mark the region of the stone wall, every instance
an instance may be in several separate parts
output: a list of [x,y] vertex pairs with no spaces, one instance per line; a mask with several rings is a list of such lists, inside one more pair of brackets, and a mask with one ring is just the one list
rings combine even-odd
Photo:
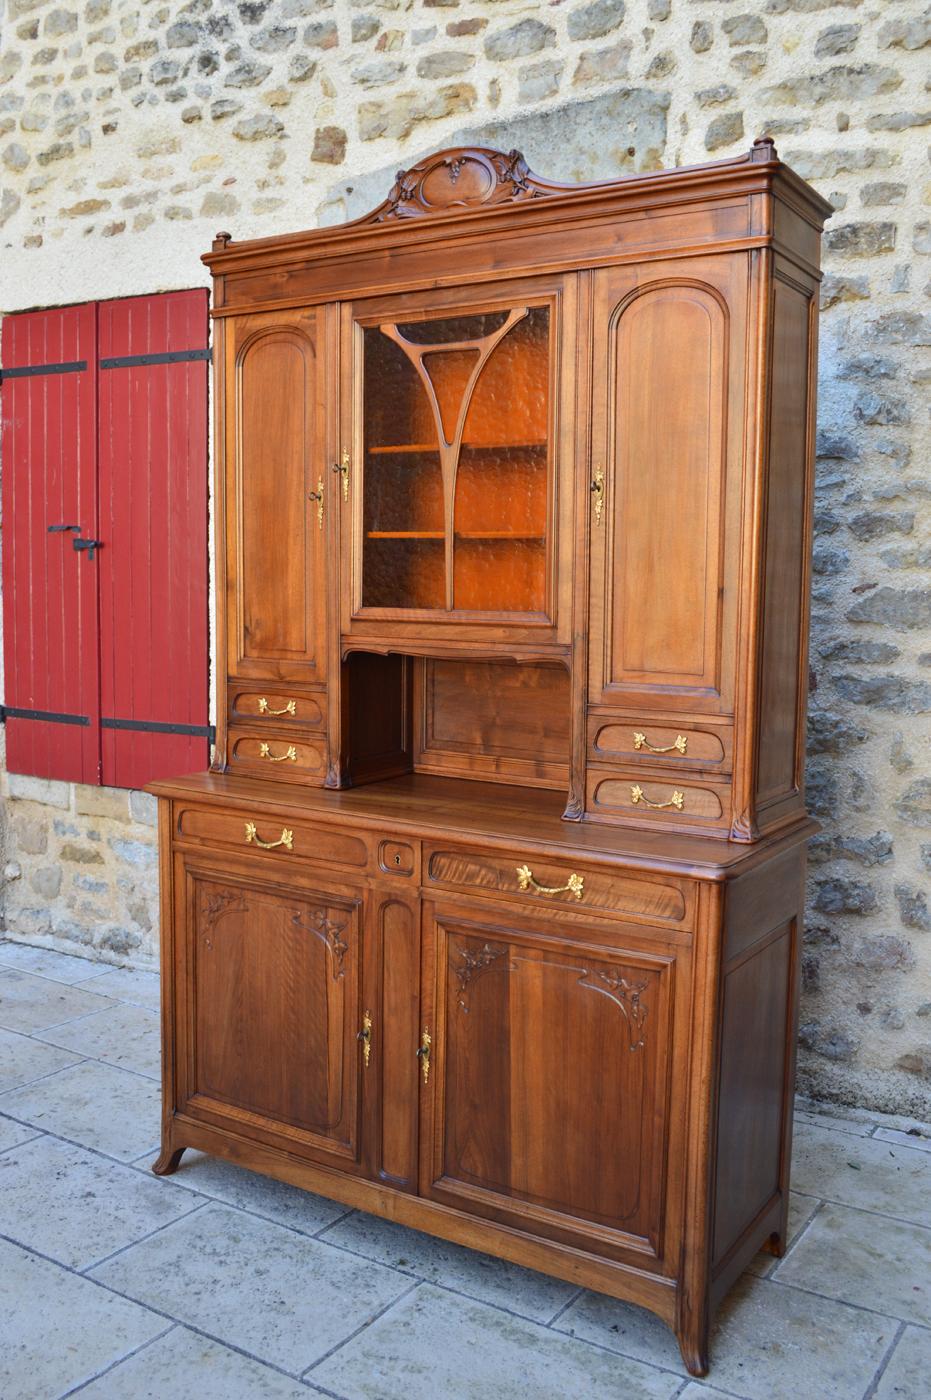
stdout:
[[[0,64],[1,306],[5,310],[206,283],[199,257],[218,227],[248,238],[361,214],[387,192],[395,170],[437,147],[464,139],[523,150],[533,168],[560,179],[589,178],[729,156],[769,131],[786,159],[831,199],[837,212],[826,236],[811,703],[811,801],[825,828],[814,844],[804,965],[801,1081],[813,1095],[931,1117],[931,791],[927,716],[931,708],[931,565],[927,404],[931,230],[929,19],[924,0],[509,0],[190,0],[7,1]],[[8,779],[5,917],[15,935],[85,943],[103,957],[154,956],[154,832],[140,798]]]

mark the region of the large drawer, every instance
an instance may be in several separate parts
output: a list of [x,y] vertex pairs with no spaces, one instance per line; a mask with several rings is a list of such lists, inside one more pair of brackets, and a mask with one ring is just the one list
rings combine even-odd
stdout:
[[370,863],[370,845],[364,835],[332,830],[259,812],[218,810],[210,807],[186,806],[178,804],[175,811],[174,838],[178,842],[227,847],[242,852],[267,853],[270,859],[283,863],[300,859],[364,870]]
[[669,876],[643,874],[631,875],[576,861],[513,853],[487,853],[439,844],[424,848],[423,887],[459,891],[475,895],[507,896],[529,909],[556,908],[579,914],[603,913],[666,927],[690,927],[692,922],[692,886]]

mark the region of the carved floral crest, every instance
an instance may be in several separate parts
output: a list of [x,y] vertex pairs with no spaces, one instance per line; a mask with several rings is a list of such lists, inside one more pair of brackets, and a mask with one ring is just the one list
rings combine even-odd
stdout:
[[420,218],[453,210],[534,198],[561,189],[560,185],[539,178],[531,173],[521,153],[515,150],[505,153],[483,148],[458,148],[428,157],[407,170],[400,170],[387,199],[367,217],[369,222],[378,223],[394,220]]

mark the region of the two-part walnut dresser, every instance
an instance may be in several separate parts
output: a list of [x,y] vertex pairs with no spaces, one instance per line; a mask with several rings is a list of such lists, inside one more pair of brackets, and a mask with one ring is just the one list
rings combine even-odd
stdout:
[[191,1146],[439,1236],[646,1306],[673,1327],[690,1371],[705,1373],[711,1310],[761,1245],[779,1255],[785,1244],[798,963],[807,819],[802,784],[820,232],[830,206],[783,164],[766,138],[741,159],[573,187],[536,177],[518,152],[449,149],[406,170],[373,213],[344,226],[239,243],[222,233],[205,259],[214,275],[218,737],[213,771],[159,783],[164,984],[164,1174]]

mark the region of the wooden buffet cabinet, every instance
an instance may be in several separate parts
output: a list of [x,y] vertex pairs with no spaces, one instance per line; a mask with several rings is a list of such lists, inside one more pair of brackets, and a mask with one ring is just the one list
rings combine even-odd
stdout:
[[341,227],[236,244],[221,233],[206,259],[214,278],[219,733],[212,772],[160,783],[164,1068],[163,1174],[194,1146],[358,1207],[648,1307],[673,1327],[690,1371],[706,1373],[710,1312],[760,1246],[779,1254],[785,1243],[798,962],[807,819],[802,784],[820,231],[830,207],[761,141],[742,159],[588,185],[564,186],[534,176],[518,153],[455,148],[405,171],[372,214]]

